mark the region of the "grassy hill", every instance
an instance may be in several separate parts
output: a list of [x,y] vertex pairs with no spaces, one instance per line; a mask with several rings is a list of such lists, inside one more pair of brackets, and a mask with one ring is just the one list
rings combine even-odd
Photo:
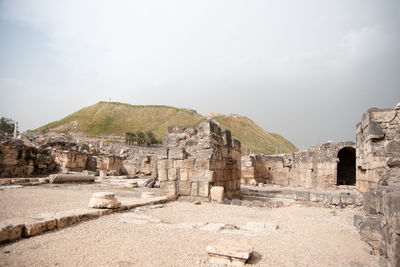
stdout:
[[[180,125],[188,127],[197,125],[206,118],[193,111],[166,106],[138,106],[121,103],[111,102],[100,102],[96,104],[82,109],[58,121],[52,122],[37,129],[34,131],[45,131],[57,129],[64,132],[74,129],[88,134],[99,135],[124,135],[129,131],[133,132],[150,130],[154,133],[157,139],[159,139],[168,134],[167,126],[174,125]],[[292,152],[298,149],[281,135],[268,133],[247,117],[218,115],[212,118],[221,124],[222,128],[231,130],[233,137],[242,142],[242,147],[255,152],[260,152],[268,154],[275,154],[275,148],[282,144],[282,152]]]

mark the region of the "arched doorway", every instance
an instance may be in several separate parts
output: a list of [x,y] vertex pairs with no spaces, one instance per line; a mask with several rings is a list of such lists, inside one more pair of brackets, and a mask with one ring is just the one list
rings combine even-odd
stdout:
[[339,161],[337,165],[337,185],[355,185],[356,183],[356,152],[355,148],[351,147],[345,147],[338,151],[338,157]]

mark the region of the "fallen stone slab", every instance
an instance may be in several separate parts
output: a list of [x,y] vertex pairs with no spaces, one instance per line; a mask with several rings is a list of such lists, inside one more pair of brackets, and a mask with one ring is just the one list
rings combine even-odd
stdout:
[[254,251],[254,249],[247,241],[243,240],[237,240],[221,239],[206,247],[207,252],[210,257],[210,262],[212,266],[228,266],[237,267],[244,266],[246,262],[250,259]]
[[121,203],[117,201],[116,197],[115,199],[115,194],[111,192],[97,192],[93,193],[92,197],[89,202],[89,207],[92,208],[98,208],[113,209],[121,207]]
[[49,182],[52,183],[78,183],[82,182],[86,183],[93,182],[95,181],[95,177],[94,175],[76,174],[53,174],[49,176]]

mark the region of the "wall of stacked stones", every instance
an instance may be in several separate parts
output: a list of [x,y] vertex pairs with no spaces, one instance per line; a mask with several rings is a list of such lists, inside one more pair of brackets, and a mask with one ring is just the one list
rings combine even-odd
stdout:
[[200,197],[210,197],[211,186],[223,186],[226,197],[230,198],[240,193],[241,161],[240,142],[231,139],[231,134],[229,130],[224,131],[215,123],[211,121],[204,121],[199,126],[186,129],[179,126],[173,126],[169,127],[169,135],[163,138],[163,143],[167,150],[167,155],[159,155],[158,168],[158,177],[161,189],[166,195],[174,195]]
[[400,266],[400,104],[398,104],[395,109],[383,109],[371,108],[363,115],[362,120],[357,126],[357,188],[363,192],[363,207],[366,214],[363,218],[355,218],[355,224],[359,229],[362,238],[370,244],[381,257],[383,266]]
[[262,155],[258,154],[249,154],[251,155],[246,155],[242,156],[241,163],[241,183],[244,184],[266,183],[267,181],[267,172],[263,159]]
[[[242,166],[242,182],[247,183],[253,178],[258,182],[287,186],[327,189],[337,185],[337,174],[338,152],[345,147],[353,147],[356,145],[352,142],[343,142],[336,144],[330,142],[319,146],[314,146],[307,150],[288,154],[272,155],[266,155],[258,154],[254,159],[250,170],[254,170],[254,174]],[[250,165],[249,160],[246,158],[242,164]]]

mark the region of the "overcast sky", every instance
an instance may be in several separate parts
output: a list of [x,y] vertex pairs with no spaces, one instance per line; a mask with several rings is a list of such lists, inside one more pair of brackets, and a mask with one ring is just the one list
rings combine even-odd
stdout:
[[400,100],[400,1],[370,0],[275,0],[206,0],[192,1],[188,0],[104,1],[39,1],[0,0],[0,116],[10,117],[20,122],[21,130],[33,129],[63,117],[83,107],[107,100],[143,105],[156,104],[195,109],[202,115],[212,112],[241,114],[252,119],[267,131],[280,133],[300,148],[306,148],[319,142],[351,140],[355,140],[355,125],[369,107],[393,108]]

